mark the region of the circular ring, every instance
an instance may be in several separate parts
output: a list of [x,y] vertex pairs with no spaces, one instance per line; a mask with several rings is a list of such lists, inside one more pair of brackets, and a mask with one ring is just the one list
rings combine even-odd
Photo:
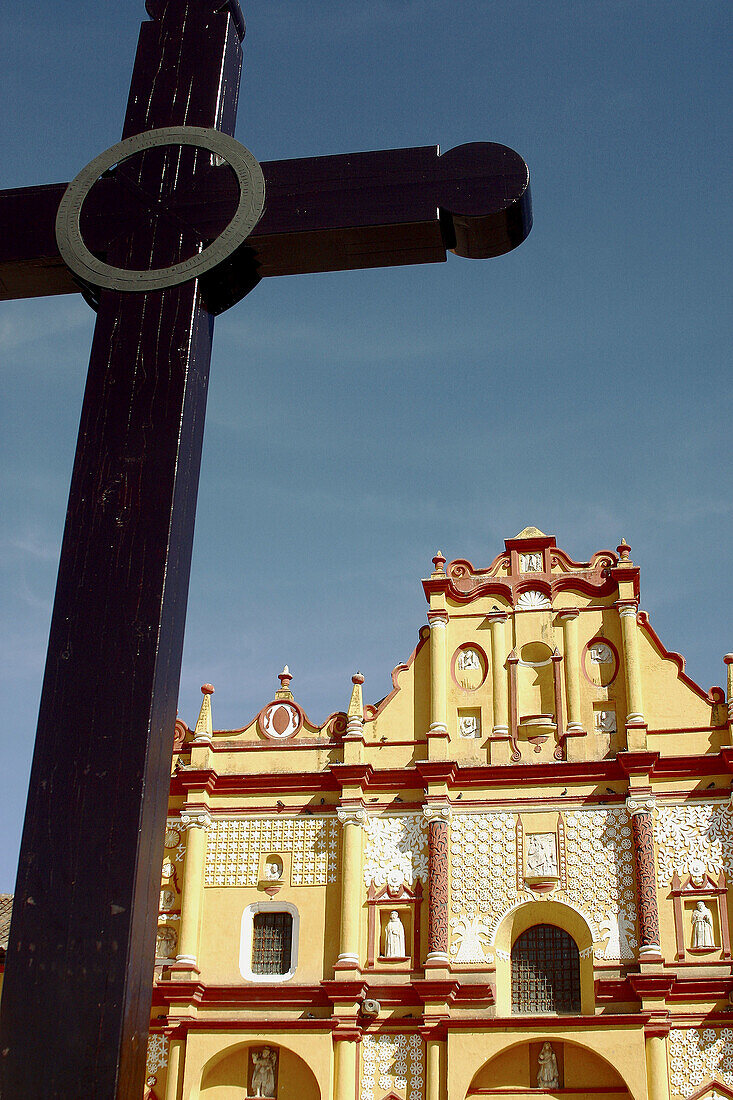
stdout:
[[[181,126],[149,130],[121,141],[93,159],[69,184],[59,206],[56,219],[56,239],[61,256],[70,269],[88,284],[115,290],[144,292],[169,288],[200,276],[228,258],[250,234],[262,215],[265,198],[265,182],[261,167],[250,151],[230,136],[212,128]],[[171,144],[200,147],[223,159],[236,173],[240,191],[236,212],[222,233],[208,246],[195,256],[166,268],[143,270],[118,268],[100,260],[85,246],[80,229],[80,217],[83,204],[93,185],[106,170],[139,152]]]

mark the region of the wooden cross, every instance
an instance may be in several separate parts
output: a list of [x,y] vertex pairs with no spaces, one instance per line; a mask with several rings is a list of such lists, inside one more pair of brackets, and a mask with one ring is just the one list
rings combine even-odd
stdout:
[[[0,192],[0,296],[6,298],[82,291],[97,313],[60,562],[16,890],[0,1022],[0,1097],[34,1100],[93,1096],[98,1100],[142,1096],[159,896],[160,872],[214,316],[241,298],[264,276],[444,260],[447,248],[471,258],[500,255],[523,241],[531,226],[527,167],[519,156],[503,146],[477,142],[443,154],[428,147],[264,163],[266,207],[253,233],[212,270],[179,284],[135,293],[77,280],[62,259],[53,228],[66,184]],[[220,238],[237,205],[240,189],[235,176],[210,149],[170,141],[113,165],[87,195],[78,222],[86,247],[111,269],[159,270],[191,262]],[[199,127],[234,134],[244,23],[236,0],[146,0],[151,19],[142,23],[122,138],[170,127]]]

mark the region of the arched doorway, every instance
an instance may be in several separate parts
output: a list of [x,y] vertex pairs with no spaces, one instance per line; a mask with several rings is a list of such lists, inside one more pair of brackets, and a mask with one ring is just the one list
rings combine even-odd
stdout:
[[[584,1100],[630,1100],[631,1094],[625,1082],[616,1069],[606,1060],[585,1046],[549,1036],[511,1046],[485,1063],[474,1076],[466,1094],[466,1100],[477,1100],[481,1097],[500,1097],[504,1100],[521,1100],[531,1088],[533,1100],[546,1096],[561,1097],[565,1094],[577,1098],[581,1093]],[[556,1073],[557,1085],[551,1086],[552,1073]]]
[[537,924],[531,926],[518,936],[513,945],[511,953],[512,1013],[579,1013],[581,1008],[580,964],[578,948],[574,940],[564,929],[552,924]]
[[[261,1040],[256,1042],[241,1043],[210,1059],[203,1070],[199,1095],[202,1100],[243,1100],[254,1093],[252,1078],[257,1065],[264,1067],[272,1062],[278,1100],[320,1100],[320,1090],[313,1072],[304,1060],[293,1051],[276,1043]],[[263,1051],[269,1051],[263,1059]]]

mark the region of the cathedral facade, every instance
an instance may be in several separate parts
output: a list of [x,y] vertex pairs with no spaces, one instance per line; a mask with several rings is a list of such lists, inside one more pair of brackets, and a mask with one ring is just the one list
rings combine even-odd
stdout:
[[577,563],[536,528],[527,528],[484,569],[437,554],[423,585],[429,609],[413,654],[392,672],[393,691],[376,705],[363,703],[363,677],[354,674],[348,708],[315,725],[295,699],[287,667],[272,700],[242,730],[214,731],[208,684],[195,728],[177,722],[164,857],[146,1095],[157,1100],[457,1100],[558,1096],[596,1100],[710,1100],[733,1096],[733,1026],[728,876],[733,874],[731,705],[733,656],[727,654],[728,688],[702,689],[685,674],[683,658],[665,648],[639,605],[639,573],[625,544]]

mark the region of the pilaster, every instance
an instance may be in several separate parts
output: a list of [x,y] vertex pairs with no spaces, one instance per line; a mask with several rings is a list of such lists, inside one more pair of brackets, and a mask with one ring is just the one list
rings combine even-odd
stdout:
[[631,817],[637,892],[637,905],[639,925],[639,962],[661,960],[661,955],[652,815],[656,802],[651,794],[637,795],[627,797],[626,806]]
[[448,731],[447,726],[447,637],[448,615],[445,609],[431,609],[428,613],[428,621],[430,630],[430,726],[427,734],[428,744],[428,759],[447,760]]
[[509,736],[509,720],[507,674],[506,664],[508,653],[506,638],[507,613],[497,610],[489,613],[487,617],[490,626],[493,705],[493,737],[504,739]]
[[447,799],[426,802],[423,808],[423,814],[428,823],[428,872],[429,886],[428,909],[428,951],[425,964],[426,968],[447,970],[449,961],[448,950],[448,865],[450,804]]
[[186,805],[181,814],[181,821],[187,835],[182,888],[180,929],[175,971],[198,970],[199,941],[203,898],[206,843],[206,833],[211,824],[208,804],[198,803]]
[[366,812],[361,798],[343,798],[337,809],[337,817],[342,826],[341,899],[339,953],[336,965],[338,971],[359,969],[360,961],[360,919],[362,895],[361,875],[362,867],[362,827],[366,819]]
[[170,1038],[169,1043],[167,1073],[164,1100],[180,1100],[180,1096],[183,1074],[183,1065],[185,1054],[185,1040],[181,1038]]
[[733,744],[733,653],[726,653],[723,659],[727,667],[727,691],[726,695],[727,707],[727,719],[731,742]]

